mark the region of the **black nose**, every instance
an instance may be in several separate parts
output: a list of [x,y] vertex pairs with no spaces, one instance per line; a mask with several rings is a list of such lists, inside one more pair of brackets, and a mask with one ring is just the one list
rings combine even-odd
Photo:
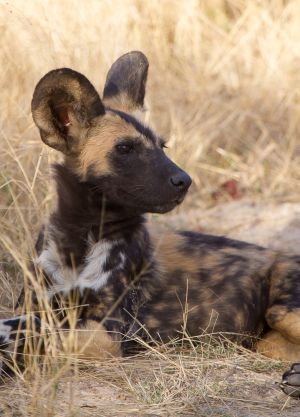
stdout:
[[181,191],[186,191],[190,186],[192,182],[192,181],[189,175],[182,171],[170,177],[170,183],[177,189]]

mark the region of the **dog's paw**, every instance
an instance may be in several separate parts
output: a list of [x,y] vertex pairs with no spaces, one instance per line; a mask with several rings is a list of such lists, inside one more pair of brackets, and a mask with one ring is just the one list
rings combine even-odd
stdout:
[[14,340],[15,340],[16,335],[16,331],[18,327],[22,325],[22,318],[18,317],[17,318],[6,320],[0,320],[0,351],[5,350],[6,350],[9,344]]
[[1,383],[2,378],[4,375],[4,362],[3,358],[4,359],[1,354],[0,352],[0,385]]
[[40,333],[40,319],[33,315],[23,316],[18,316],[8,319],[0,320],[0,351],[3,354],[12,353],[18,348],[24,345],[25,339],[27,335],[32,335]]
[[14,347],[14,344],[12,332],[12,326],[11,326],[6,322],[9,320],[0,320],[0,382],[2,382],[2,378],[6,376],[7,374],[7,364],[9,361],[10,351],[13,351]]
[[9,319],[0,320],[0,350],[5,350],[9,344],[13,342],[22,335],[26,329],[27,321],[26,316],[18,316],[13,318]]
[[22,355],[25,344],[26,337],[38,336],[41,326],[39,318],[33,315],[28,315],[26,316],[18,316],[8,319],[0,320],[0,382],[3,376],[4,377],[12,372],[14,362],[16,359],[18,363],[22,363]]
[[280,384],[280,388],[282,389],[284,393],[292,397],[299,398],[300,398],[300,363],[294,363],[289,370],[284,373]]

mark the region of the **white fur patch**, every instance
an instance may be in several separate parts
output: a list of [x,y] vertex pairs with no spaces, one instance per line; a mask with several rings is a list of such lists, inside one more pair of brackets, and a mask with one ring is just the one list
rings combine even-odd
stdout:
[[[98,242],[92,244],[85,258],[85,263],[79,267],[81,268],[71,268],[63,264],[59,253],[56,246],[55,242],[50,241],[47,248],[43,250],[43,251],[37,260],[37,263],[51,279],[52,285],[48,292],[50,298],[56,293],[61,292],[66,295],[71,290],[74,288],[78,288],[82,291],[85,289],[92,289],[96,291],[104,287],[113,271],[104,271],[104,266],[109,256],[112,249],[118,241],[112,242],[103,239]],[[125,260],[125,256],[121,252],[120,257],[120,264],[114,269],[119,269],[123,267]]]
[[0,323],[0,337],[1,343],[3,340],[3,344],[9,343],[10,341],[11,327],[4,324],[4,320],[1,320]]
[[13,329],[10,325],[6,324],[8,321],[17,320],[18,322],[22,321],[20,322],[26,321],[26,316],[19,316],[15,317],[11,318],[13,319],[8,319],[0,320],[0,341],[2,338],[3,344],[6,344],[11,342],[11,341],[10,337],[13,332],[17,332],[17,330],[13,330]]

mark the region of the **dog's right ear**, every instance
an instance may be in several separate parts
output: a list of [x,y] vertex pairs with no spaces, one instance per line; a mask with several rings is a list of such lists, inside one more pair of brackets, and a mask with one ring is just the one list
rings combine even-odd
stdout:
[[40,131],[41,138],[47,145],[68,155],[79,153],[84,140],[86,131],[95,117],[105,114],[105,109],[97,92],[93,86],[86,77],[77,72],[67,68],[63,68],[51,71],[42,78],[37,85],[34,92],[31,106],[32,110],[33,119]]
[[105,105],[121,111],[132,112],[138,109],[142,109],[144,104],[145,91],[149,64],[148,60],[142,52],[138,51],[133,51],[123,55],[115,61],[108,72],[104,89],[103,97]]

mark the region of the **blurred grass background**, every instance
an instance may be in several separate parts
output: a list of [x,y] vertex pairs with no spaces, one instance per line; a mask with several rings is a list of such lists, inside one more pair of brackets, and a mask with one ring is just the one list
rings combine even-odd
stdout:
[[17,218],[13,201],[17,199],[27,224],[33,226],[39,223],[47,205],[52,200],[48,162],[58,157],[48,149],[43,149],[30,115],[30,103],[34,86],[47,71],[62,66],[70,67],[85,74],[101,92],[108,68],[117,57],[130,50],[140,49],[148,56],[150,63],[147,102],[149,123],[169,140],[169,154],[193,176],[194,188],[184,207],[211,205],[211,195],[227,180],[235,179],[250,197],[297,201],[300,182],[298,140],[300,127],[300,5],[299,1],[189,0],[184,2],[177,0],[150,1],[132,0],[89,0],[83,3],[69,0],[23,1],[4,1],[0,0],[0,58],[2,63],[0,105],[0,139],[1,143],[0,164],[0,209],[6,220],[3,227],[9,234],[15,233],[10,226]]
[[6,315],[13,309],[22,277],[12,260],[23,268],[34,244],[37,230],[54,203],[55,197],[51,180],[50,163],[58,158],[57,154],[42,145],[31,118],[30,104],[34,86],[47,71],[59,67],[70,67],[86,75],[101,93],[106,74],[112,62],[122,54],[131,50],[141,50],[147,55],[150,65],[146,105],[149,110],[146,117],[150,124],[169,140],[167,153],[179,164],[190,173],[194,181],[193,189],[179,211],[210,207],[215,203],[214,195],[224,183],[235,180],[245,196],[258,201],[299,202],[300,176],[299,160],[300,112],[300,5],[299,0],[150,0],[89,0],[85,1],[57,0],[0,1],[0,217],[0,290],[1,314]]

